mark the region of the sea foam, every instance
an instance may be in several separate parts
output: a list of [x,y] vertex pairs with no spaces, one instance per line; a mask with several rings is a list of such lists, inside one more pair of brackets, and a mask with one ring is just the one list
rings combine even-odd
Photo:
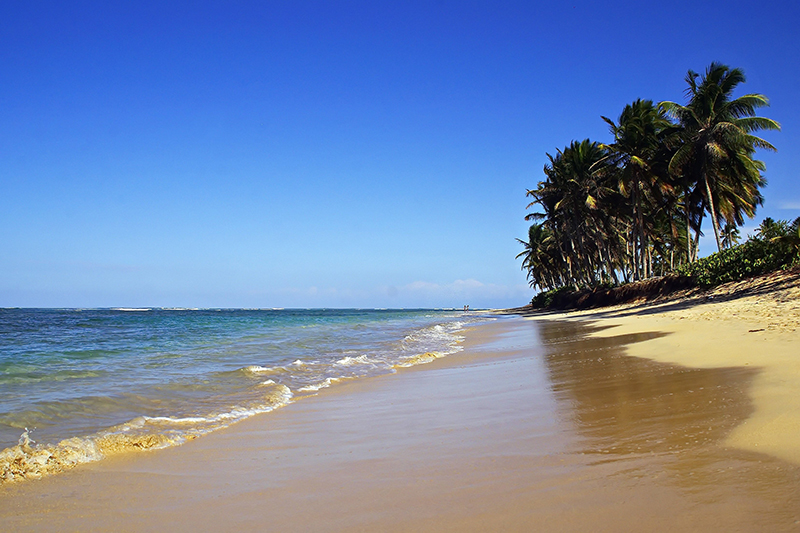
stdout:
[[227,412],[191,417],[175,417],[163,416],[153,417],[141,416],[119,425],[86,437],[74,437],[62,440],[54,445],[37,445],[30,437],[30,431],[26,428],[16,445],[0,451],[0,483],[39,478],[46,475],[63,471],[85,463],[97,461],[103,458],[126,452],[165,448],[180,444],[257,414],[271,411],[291,402],[292,394],[288,387],[277,385],[263,397],[263,403],[246,407],[237,407]]

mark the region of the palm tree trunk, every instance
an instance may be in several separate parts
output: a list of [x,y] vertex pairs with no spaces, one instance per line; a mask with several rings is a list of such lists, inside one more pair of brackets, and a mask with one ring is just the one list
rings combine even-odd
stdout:
[[699,247],[699,241],[701,233],[702,221],[704,217],[704,212],[700,214],[700,220],[699,225],[695,234],[692,245],[692,261],[696,261],[698,259]]
[[608,270],[609,274],[615,285],[619,285],[619,281],[615,267],[613,259],[614,255],[613,251],[608,241],[606,243],[606,255],[608,263]]
[[711,191],[710,186],[708,182],[707,176],[704,175],[704,182],[709,208],[710,213],[716,241],[718,247],[718,251],[722,251],[722,246],[720,238],[720,232],[716,213]]
[[642,233],[641,229],[642,221],[639,196],[638,179],[634,172],[632,183],[633,232],[634,266],[634,280],[640,280],[643,274],[642,269],[643,258]]
[[639,248],[639,259],[637,263],[637,268],[639,279],[646,278],[650,275],[647,269],[646,261],[647,253],[647,246],[644,229],[641,196],[638,175],[636,175],[633,181],[634,191],[634,203],[636,231]]

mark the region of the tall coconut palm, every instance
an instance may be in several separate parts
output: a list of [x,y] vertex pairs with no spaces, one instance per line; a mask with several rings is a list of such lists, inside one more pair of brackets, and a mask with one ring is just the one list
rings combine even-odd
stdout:
[[608,123],[615,142],[603,146],[609,153],[608,160],[619,170],[616,174],[620,192],[630,199],[633,218],[633,259],[634,279],[640,279],[649,275],[646,258],[649,236],[653,232],[646,229],[645,214],[650,197],[661,180],[658,175],[656,159],[662,154],[666,135],[671,125],[664,111],[655,106],[651,100],[636,99],[632,104],[626,105],[619,117],[618,124],[606,117],[600,117]]
[[613,191],[607,186],[604,174],[598,171],[599,162],[605,157],[605,152],[598,143],[587,140],[575,141],[554,156],[547,154],[550,162],[544,168],[546,180],[539,183],[537,188],[526,193],[534,199],[529,208],[537,204],[546,212],[528,215],[527,219],[542,218],[556,241],[567,270],[565,277],[577,286],[595,284],[607,264],[605,260],[606,237],[604,233],[603,211],[600,207],[605,196]]
[[518,242],[524,246],[524,250],[515,257],[523,259],[521,268],[527,272],[527,277],[531,287],[538,287],[543,290],[555,288],[563,284],[563,270],[560,259],[560,253],[556,248],[552,233],[544,224],[534,223],[529,228],[527,242],[517,238]]
[[[679,122],[684,142],[671,159],[669,165],[670,172],[686,178],[703,192],[704,210],[708,210],[713,226],[718,249],[722,249],[720,230],[720,212],[717,207],[722,196],[726,208],[722,215],[729,222],[735,222],[743,212],[749,216],[760,202],[760,196],[752,194],[764,183],[761,173],[764,164],[752,158],[757,147],[775,151],[775,146],[752,133],[762,130],[780,130],[780,125],[773,120],[756,116],[756,109],[768,106],[768,99],[762,94],[749,94],[733,99],[733,90],[746,79],[742,70],[713,62],[702,76],[690,69],[686,77],[688,102],[686,106],[671,102],[662,102],[659,106]],[[737,200],[724,199],[727,193],[732,191]]]

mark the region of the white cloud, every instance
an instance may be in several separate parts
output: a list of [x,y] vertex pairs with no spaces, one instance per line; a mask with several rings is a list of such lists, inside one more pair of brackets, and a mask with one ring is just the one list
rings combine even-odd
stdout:
[[780,209],[791,210],[800,210],[800,201],[790,201],[786,202],[782,202],[778,205]]
[[405,286],[400,288],[401,291],[433,291],[440,290],[441,286],[437,284],[428,282],[420,281],[415,281]]

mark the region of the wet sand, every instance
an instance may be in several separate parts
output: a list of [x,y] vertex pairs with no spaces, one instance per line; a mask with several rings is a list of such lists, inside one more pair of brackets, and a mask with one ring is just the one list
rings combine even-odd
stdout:
[[[611,336],[654,330],[670,333],[651,342],[631,346],[629,354],[661,362],[672,363],[694,368],[715,368],[734,366],[756,370],[749,396],[753,404],[753,414],[726,437],[726,444],[745,450],[770,454],[800,466],[800,271],[784,271],[724,285],[692,297],[657,304],[633,305],[589,311],[547,315],[546,320],[560,319],[584,323],[601,324]],[[600,330],[594,335],[601,337],[606,334]]]
[[45,479],[0,487],[0,521],[7,530],[153,531],[170,527],[184,530],[313,531],[791,531],[800,528],[800,467],[779,454],[768,454],[735,444],[737,431],[758,417],[759,403],[753,395],[764,372],[758,365],[710,364],[698,369],[660,361],[671,342],[686,342],[692,334],[637,321],[634,309],[625,316],[574,316],[543,319],[504,318],[468,332],[464,352],[392,375],[344,383],[267,415],[259,416],[177,448],[113,458]]

